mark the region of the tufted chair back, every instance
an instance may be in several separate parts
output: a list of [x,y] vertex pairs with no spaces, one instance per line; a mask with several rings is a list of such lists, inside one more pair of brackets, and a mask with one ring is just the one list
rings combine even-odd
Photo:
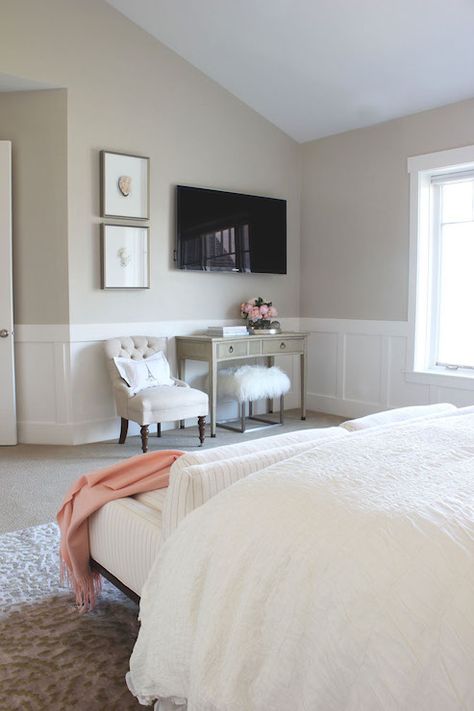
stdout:
[[138,360],[144,359],[160,351],[167,352],[167,337],[140,336],[128,336],[124,337],[114,338],[105,341],[104,346],[110,375],[114,386],[123,382],[113,362],[113,357],[123,357]]

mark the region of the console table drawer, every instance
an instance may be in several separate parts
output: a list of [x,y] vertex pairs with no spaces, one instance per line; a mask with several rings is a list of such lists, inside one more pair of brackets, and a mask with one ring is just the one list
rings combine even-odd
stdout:
[[263,353],[265,354],[292,353],[300,353],[304,351],[304,344],[303,340],[297,339],[280,339],[263,340]]
[[217,346],[217,355],[219,359],[231,358],[235,358],[242,357],[247,355],[248,344],[247,340],[243,341],[232,341],[224,343],[219,343]]

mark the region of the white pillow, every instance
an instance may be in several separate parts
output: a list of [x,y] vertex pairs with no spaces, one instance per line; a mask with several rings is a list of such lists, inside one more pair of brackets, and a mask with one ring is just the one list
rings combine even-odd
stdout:
[[163,352],[160,351],[149,357],[139,360],[135,360],[122,357],[116,357],[113,359],[116,367],[120,375],[135,394],[146,388],[161,385],[173,386],[174,382],[170,376],[170,366]]

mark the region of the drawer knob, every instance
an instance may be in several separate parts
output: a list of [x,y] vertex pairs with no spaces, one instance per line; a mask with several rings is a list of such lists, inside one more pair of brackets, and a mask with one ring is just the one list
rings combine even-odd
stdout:
[[284,349],[286,348],[286,344],[283,342],[281,342],[280,345],[280,349]]
[[233,346],[229,346],[229,353],[233,353],[234,349]]

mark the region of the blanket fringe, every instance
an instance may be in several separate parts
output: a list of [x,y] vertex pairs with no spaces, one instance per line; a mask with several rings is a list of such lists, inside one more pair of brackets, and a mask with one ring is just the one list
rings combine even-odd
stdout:
[[75,577],[73,572],[64,560],[60,557],[60,581],[62,585],[67,585],[74,591],[77,609],[81,613],[91,611],[95,606],[96,600],[102,589],[102,578],[99,572],[89,569],[89,574],[80,578]]

